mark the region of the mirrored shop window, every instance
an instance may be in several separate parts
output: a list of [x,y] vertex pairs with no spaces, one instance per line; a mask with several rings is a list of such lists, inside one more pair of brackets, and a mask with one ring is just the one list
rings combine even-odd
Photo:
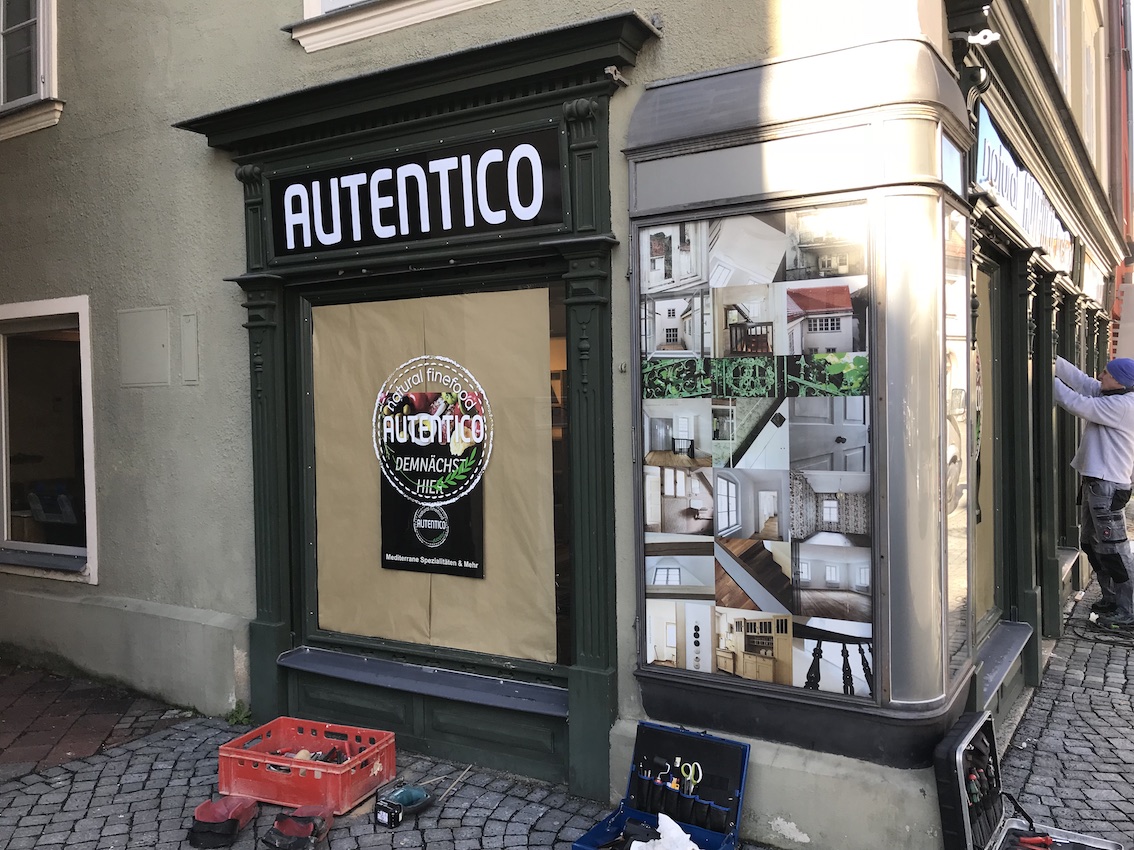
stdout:
[[866,698],[874,697],[873,604],[875,589],[869,348],[872,329],[865,204],[843,204],[645,226],[638,232],[643,476],[642,516],[645,623],[641,661],[646,666]]
[[971,305],[966,217],[956,209],[946,208],[944,218],[944,351],[944,438],[943,508],[945,535],[945,580],[947,603],[947,644],[950,678],[963,670],[970,654],[969,580],[970,560],[970,518],[975,507],[976,488],[970,486],[970,459],[979,453],[981,394],[979,354],[971,342]]

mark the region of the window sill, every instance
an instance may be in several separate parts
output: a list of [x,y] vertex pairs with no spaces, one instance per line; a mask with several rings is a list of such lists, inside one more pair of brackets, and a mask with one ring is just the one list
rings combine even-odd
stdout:
[[11,113],[0,113],[0,141],[29,133],[59,124],[64,103],[60,100],[46,99],[16,110]]
[[67,554],[59,552],[36,551],[17,548],[9,544],[0,546],[0,570],[8,567],[74,574],[82,573],[87,570],[88,562],[86,553],[75,549],[81,554]]
[[309,53],[369,37],[491,3],[497,0],[372,0],[316,17],[282,28]]

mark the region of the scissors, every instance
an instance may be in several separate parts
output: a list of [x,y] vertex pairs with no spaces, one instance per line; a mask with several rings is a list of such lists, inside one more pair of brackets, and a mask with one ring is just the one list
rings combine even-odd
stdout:
[[686,793],[692,793],[693,789],[703,780],[703,772],[699,762],[682,762],[680,766],[681,775],[687,785]]

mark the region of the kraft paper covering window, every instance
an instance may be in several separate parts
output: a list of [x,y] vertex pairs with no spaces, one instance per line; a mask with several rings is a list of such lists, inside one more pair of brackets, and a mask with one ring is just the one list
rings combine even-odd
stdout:
[[[556,660],[551,418],[549,388],[548,296],[546,290],[534,289],[316,307],[313,311],[313,354],[319,627],[331,631],[551,662]],[[407,360],[425,355],[451,358],[469,370],[482,387],[492,409],[494,430],[492,454],[480,484],[484,494],[484,579],[381,569],[381,471],[372,444],[372,419],[376,397],[385,379]]]

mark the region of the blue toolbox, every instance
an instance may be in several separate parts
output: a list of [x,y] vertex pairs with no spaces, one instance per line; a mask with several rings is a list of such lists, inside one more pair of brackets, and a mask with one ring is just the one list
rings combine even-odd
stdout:
[[[935,749],[934,766],[943,827],[944,850],[1024,850],[1046,848],[1053,850],[1123,850],[1123,844],[1036,823],[1023,807],[1001,788],[1000,767],[992,717],[988,711],[964,714]],[[1005,799],[1012,803],[1014,816],[1006,816]]]
[[627,850],[633,840],[648,841],[657,837],[658,814],[665,814],[674,820],[701,850],[732,850],[736,847],[749,755],[749,745],[687,730],[640,721],[637,730],[626,796],[622,799],[614,812],[573,843],[573,850]]

